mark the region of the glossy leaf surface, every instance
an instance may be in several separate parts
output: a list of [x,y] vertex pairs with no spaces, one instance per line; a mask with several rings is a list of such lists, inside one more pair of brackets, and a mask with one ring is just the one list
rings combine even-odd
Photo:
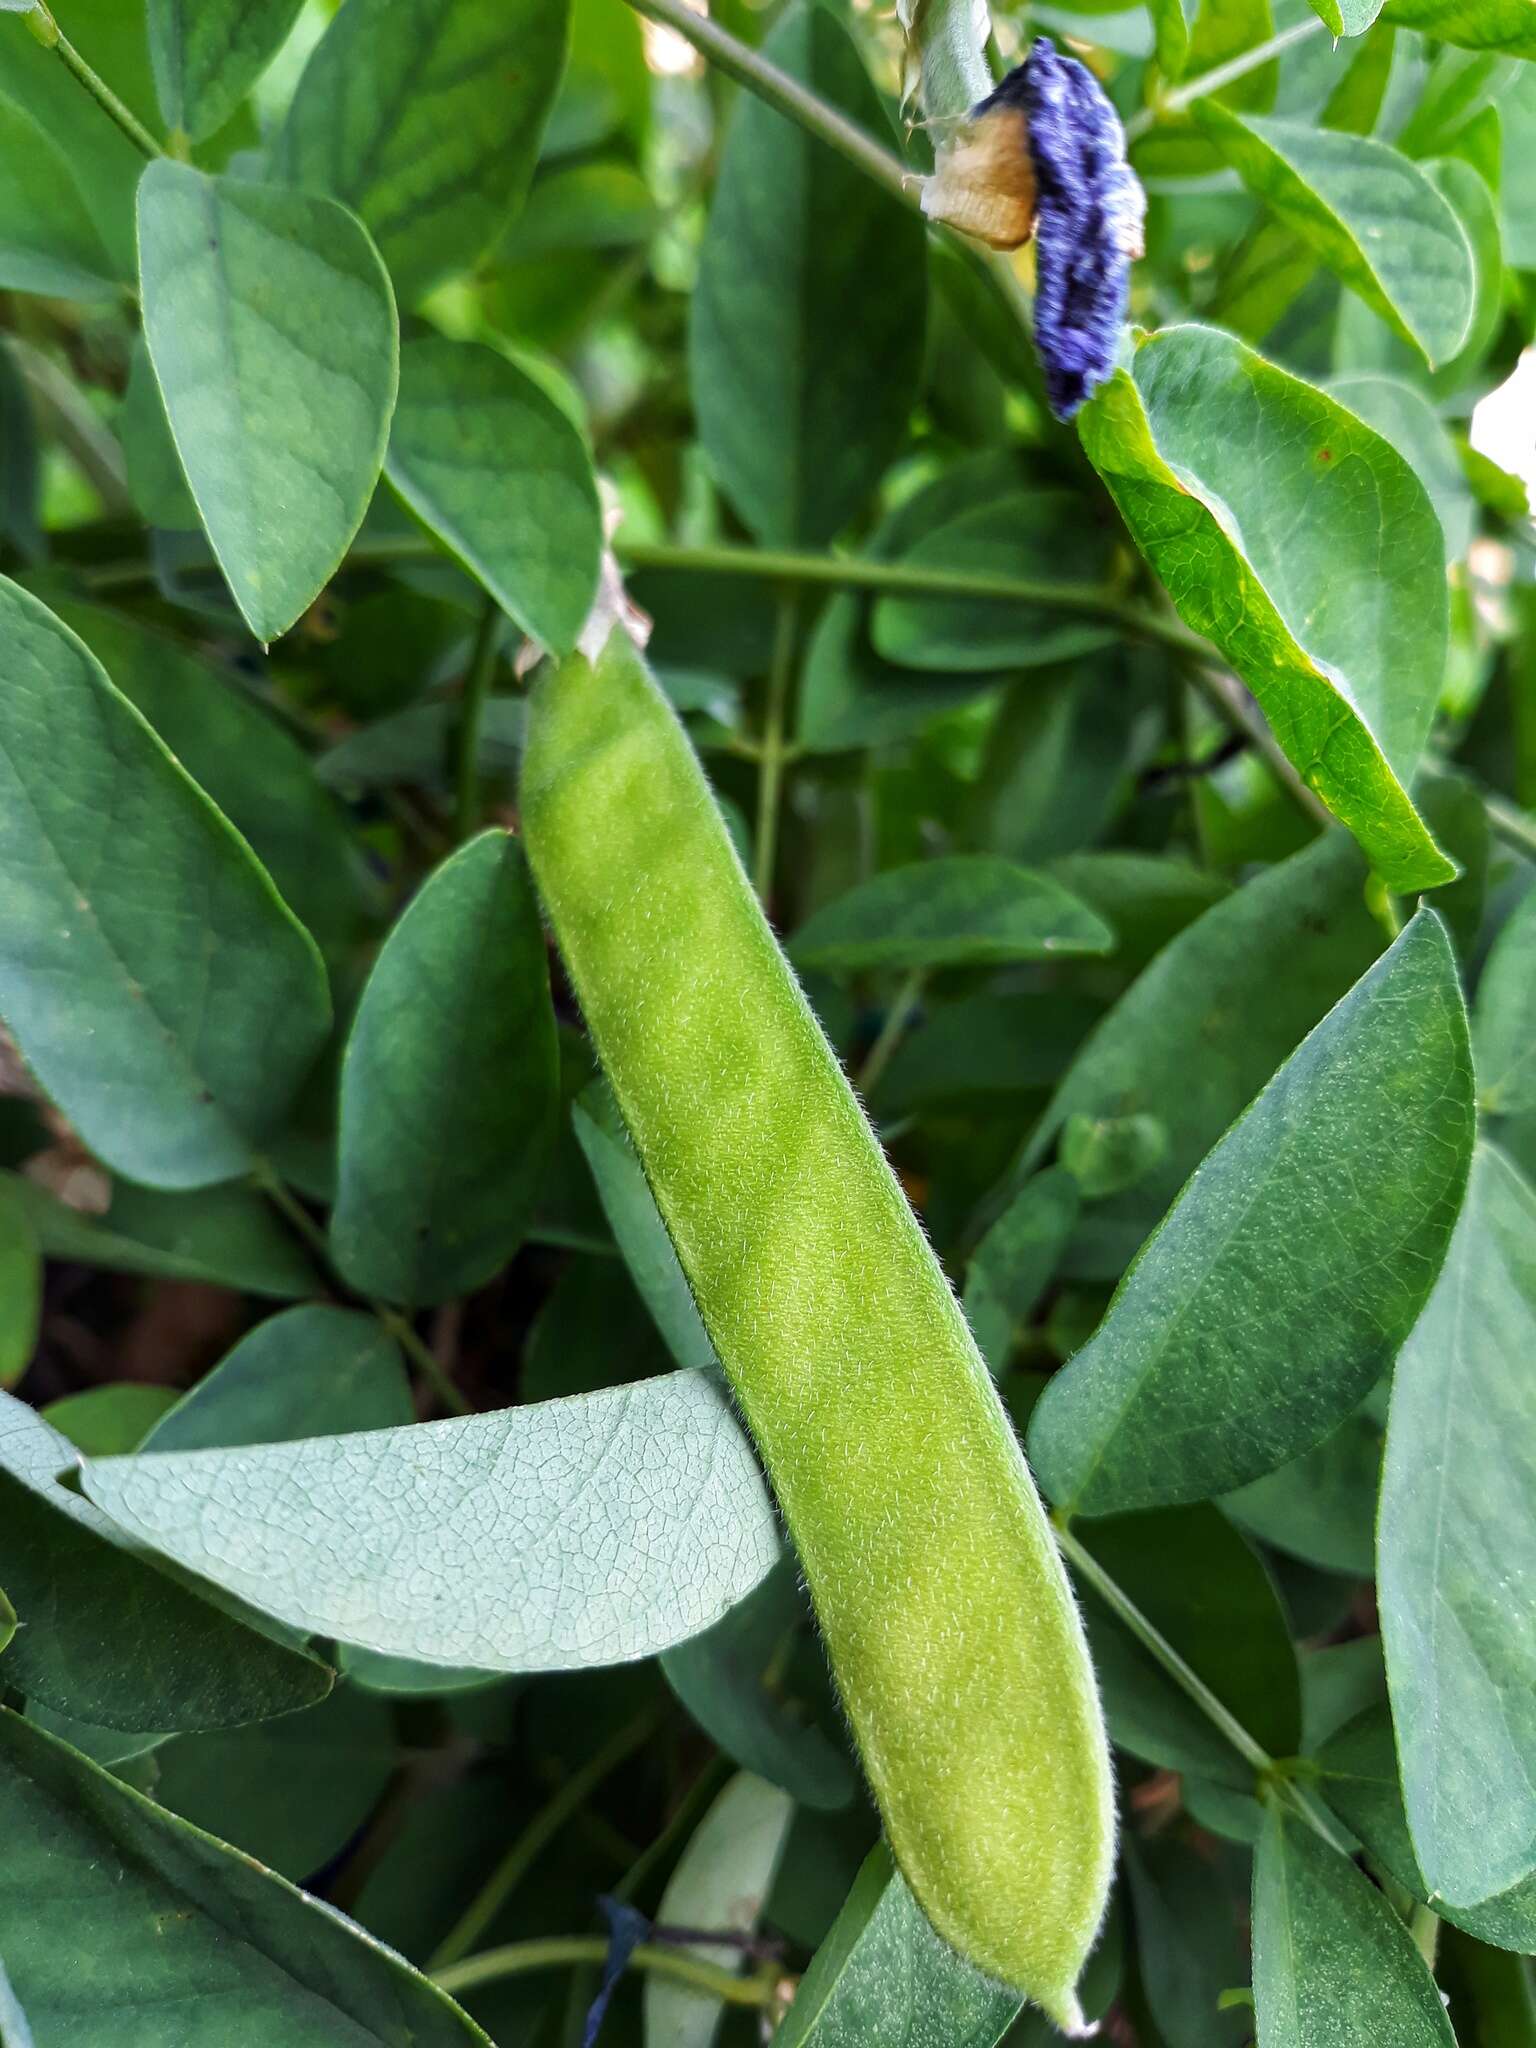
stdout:
[[1433,1285],[1461,1202],[1473,1139],[1472,1077],[1465,1015],[1445,927],[1425,912],[1317,1028],[1204,1163],[1124,1281],[1097,1336],[1049,1386],[1034,1415],[1029,1441],[1036,1469],[1057,1502],[1093,1514],[1211,1496],[1256,1478],[1323,1439],[1390,1365]]
[[241,612],[258,640],[269,643],[287,631],[321,592],[358,530],[380,473],[398,381],[398,335],[391,287],[368,236],[344,209],[323,198],[203,173],[162,158],[147,168],[139,190],[139,244],[146,338],[175,443],[203,524]]
[[520,843],[504,831],[480,834],[439,868],[397,923],[374,966],[349,1037],[342,1071],[338,1191],[329,1234],[339,1267],[354,1287],[388,1300],[418,1304],[472,1292],[507,1262],[527,1226],[548,1162],[558,1110],[558,1057],[541,926]]
[[714,1381],[687,1373],[571,1399],[458,1420],[233,1450],[199,1450],[106,1461],[91,1467],[85,1481],[93,1499],[134,1539],[286,1624],[389,1655],[490,1671],[569,1669],[646,1657],[710,1625],[763,1578],[780,1548],[771,1505],[751,1452]]
[[36,600],[12,584],[0,583],[0,777],[9,788],[0,830],[0,868],[15,878],[0,907],[0,1011],[40,1081],[103,1160],[142,1182],[179,1189],[224,1180],[248,1170],[253,1146],[285,1112],[329,1025],[329,1003],[318,955],[246,847],[111,682],[90,652]]
[[1408,1816],[1420,1865],[1431,1891],[1457,1906],[1471,1906],[1536,1872],[1536,1616],[1521,1591],[1536,1573],[1536,1539],[1528,1512],[1531,1473],[1536,1461],[1536,1397],[1528,1367],[1536,1342],[1536,1192],[1498,1150],[1484,1144],[1476,1155],[1465,1203],[1439,1282],[1400,1356],[1394,1377],[1378,1531],[1381,1616]]
[[1296,771],[1351,830],[1390,886],[1410,891],[1453,879],[1454,867],[1436,845],[1407,793],[1433,714],[1443,664],[1447,614],[1441,533],[1423,486],[1392,447],[1336,403],[1214,329],[1180,326],[1146,339],[1079,417],[1084,446],[1187,624],[1211,637],[1253,692]]

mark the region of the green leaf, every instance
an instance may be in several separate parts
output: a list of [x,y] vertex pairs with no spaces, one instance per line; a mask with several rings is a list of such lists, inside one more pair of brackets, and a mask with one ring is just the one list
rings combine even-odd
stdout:
[[[1119,1517],[1077,1527],[1075,1536],[1242,1725],[1274,1756],[1293,1755],[1301,1744],[1301,1699],[1297,1663],[1283,1610],[1268,1572],[1247,1542],[1212,1505]],[[1252,1770],[1097,1596],[1086,1579],[1078,1584],[1112,1739],[1119,1748],[1145,1762],[1252,1790]]]
[[8,1597],[0,1590],[0,1653],[9,1644],[15,1632],[17,1617]]
[[1133,1188],[1158,1166],[1168,1150],[1168,1133],[1161,1120],[1145,1113],[1122,1118],[1095,1119],[1078,1112],[1068,1117],[1062,1130],[1059,1151],[1061,1165],[1077,1183],[1084,1200],[1100,1200]]
[[303,0],[149,0],[150,44],[161,110],[169,127],[198,142],[222,127],[275,56],[299,12]]
[[1051,1280],[1080,1213],[1081,1197],[1072,1175],[1052,1167],[1029,1180],[979,1242],[968,1266],[963,1302],[965,1313],[993,1375],[999,1375],[1008,1361],[1017,1327],[1026,1319]]
[[310,1876],[346,1845],[382,1796],[400,1760],[390,1712],[381,1700],[340,1685],[326,1701],[308,1711],[250,1728],[181,1737],[158,1748],[155,1794],[158,1804],[296,1882]]
[[627,1269],[679,1366],[718,1371],[716,1355],[610,1088],[604,1080],[589,1084],[572,1108],[574,1130],[595,1183],[603,1209]]
[[1406,1928],[1377,1888],[1348,1859],[1275,1802],[1270,1807],[1255,1861],[1253,1893],[1253,1980],[1260,2048],[1375,2048],[1387,2041],[1395,2048],[1456,2048],[1436,1985]]
[[1212,1855],[1210,1845],[1195,1846],[1171,1832],[1126,1838],[1123,1855],[1139,1955],[1141,1984],[1151,2013],[1168,2048],[1239,2048],[1251,2039],[1251,2012],[1220,2008],[1221,1994],[1247,1981],[1248,1961],[1245,1934],[1248,1883],[1247,1858],[1229,1851]]
[[1164,949],[1085,1041],[1023,1153],[1009,1186],[1023,1185],[1073,1112],[1099,1119],[1150,1113],[1163,1123],[1170,1145],[1162,1166],[1128,1193],[1094,1205],[1074,1246],[1074,1266],[1085,1277],[1116,1280],[1207,1153],[1306,1034],[1367,968],[1381,949],[1381,932],[1364,909],[1364,866],[1347,836],[1335,833],[1259,876],[1202,915]]
[[54,1401],[39,1411],[43,1419],[87,1457],[125,1454],[137,1450],[153,1426],[179,1399],[176,1388],[121,1381],[87,1389]]
[[42,1290],[41,1247],[27,1206],[8,1177],[0,1180],[0,1388],[12,1387],[26,1371],[36,1347],[40,1323]]
[[882,1845],[871,1853],[835,1922],[802,1978],[789,2012],[775,2038],[776,2048],[884,2048],[897,2041],[915,2048],[994,2048],[1019,2012],[1019,1997],[977,1971],[935,1933]]
[[[1366,1710],[1329,1738],[1317,1755],[1322,1794],[1383,1869],[1413,1896],[1427,1902],[1430,1895],[1418,1863],[1404,1808],[1392,1718],[1385,1701]],[[1436,1913],[1481,1941],[1525,1955],[1536,1954],[1536,1876],[1467,1909],[1436,1899]]]
[[276,169],[291,182],[341,201],[360,216],[383,254],[403,303],[412,304],[437,280],[472,265],[495,239],[526,192],[565,61],[570,22],[566,0],[349,0],[309,60],[275,149]]
[[[921,369],[926,292],[923,222],[842,157],[748,94],[741,94],[730,118],[691,305],[690,348],[692,393],[704,450],[729,497],[761,541],[816,546],[834,535],[862,505],[904,433]],[[821,6],[794,4],[782,15],[764,48],[767,57],[867,130],[889,133],[888,121],[848,30]]]
[[1453,440],[1427,396],[1401,379],[1383,374],[1359,373],[1334,379],[1329,386],[1330,395],[1374,429],[1403,456],[1426,489],[1442,530],[1447,564],[1463,560],[1475,530],[1472,501]]
[[1390,887],[1408,892],[1454,878],[1454,867],[1438,849],[1406,792],[1432,721],[1443,669],[1448,621],[1442,538],[1425,490],[1394,449],[1335,402],[1215,330],[1185,326],[1148,338],[1078,417],[1084,445],[1186,622],[1213,639],[1255,695],[1297,771],[1351,829]]
[[118,288],[113,265],[76,184],[67,157],[26,109],[0,98],[0,287],[55,297],[91,299],[114,295]]
[[293,1711],[325,1696],[333,1678],[328,1669],[256,1632],[152,1564],[90,1503],[61,1483],[80,1462],[71,1443],[20,1402],[0,1394],[0,1506],[4,1515],[6,1588],[25,1626],[6,1654],[5,1682],[59,1711],[115,1728],[170,1730],[232,1725]]
[[1368,1402],[1319,1444],[1272,1472],[1223,1497],[1221,1505],[1241,1526],[1271,1546],[1321,1568],[1369,1579],[1375,1571],[1375,1527],[1383,1448],[1383,1427]]
[[[1478,169],[1454,156],[1426,163],[1425,170],[1460,220],[1473,251],[1475,279],[1473,315],[1467,336],[1454,357],[1440,366],[1430,381],[1437,397],[1457,393],[1490,353],[1503,321],[1505,277],[1502,230],[1497,199]],[[1489,108],[1488,117],[1497,125],[1497,111]]]
[[1313,10],[1336,37],[1354,37],[1362,34],[1371,27],[1381,11],[1384,0],[1310,0]]
[[1183,74],[1188,58],[1192,18],[1195,12],[1193,0],[1148,0],[1154,29],[1154,52],[1158,68],[1165,80],[1175,83]]
[[161,158],[146,168],[138,193],[140,263],[146,339],[178,452],[211,545],[243,615],[257,639],[270,643],[295,623],[336,571],[361,523],[380,473],[396,394],[399,342],[389,280],[367,235],[347,212],[327,199],[234,179],[208,177],[187,165]]
[[[1039,667],[1114,643],[1116,630],[1101,620],[1042,604],[894,594],[879,597],[872,609],[871,632],[874,649],[886,660],[901,666],[960,673]],[[973,506],[925,534],[898,559],[907,568],[1059,583],[1089,589],[1102,583],[1109,567],[1108,535],[1088,519],[1082,498],[1065,492],[1031,489]]]
[[[663,1893],[657,1916],[662,1924],[727,1930],[746,1936],[754,1935],[781,1857],[794,1808],[788,1794],[745,1771],[726,1784],[694,1832]],[[726,2010],[722,2001],[711,1994],[652,1975],[644,1989],[644,2034],[647,2048],[711,2048]],[[680,1952],[718,1963],[722,1956],[717,1944],[683,1945]]]
[[774,1513],[754,1458],[714,1376],[686,1373],[570,1399],[456,1420],[285,1444],[145,1455],[93,1464],[84,1477],[89,1494],[132,1538],[285,1624],[387,1655],[488,1671],[551,1670],[617,1663],[651,1655],[711,1625],[764,1577],[780,1550]]
[[187,483],[142,333],[135,337],[127,386],[116,424],[123,452],[129,491],[138,513],[150,526],[194,534],[201,527],[196,505]]
[[264,863],[283,898],[326,950],[341,949],[355,941],[376,893],[356,840],[332,794],[318,782],[311,760],[277,722],[251,701],[242,679],[139,621],[96,606],[61,602],[53,610],[89,647],[124,694]]
[[139,1181],[166,1188],[198,1187],[248,1170],[253,1142],[266,1136],[286,1111],[329,1027],[329,1004],[319,956],[242,841],[187,776],[81,643],[33,597],[0,579],[0,775],[6,795],[0,818],[0,1010],[37,1078],[103,1161]]
[[1462,345],[1472,318],[1474,285],[1473,252],[1459,219],[1427,174],[1398,151],[1370,137],[1337,132],[1308,121],[1235,115],[1212,100],[1200,102],[1200,122],[1247,185],[1354,291],[1433,365],[1451,358]]
[[1141,694],[1122,651],[1020,679],[1006,694],[987,734],[982,760],[967,806],[967,836],[992,851],[1027,862],[1065,854],[1093,843],[1104,831],[1126,789],[1134,741],[1134,711]]
[[1536,0],[1387,0],[1386,19],[1444,42],[1472,50],[1498,50],[1517,57],[1536,60]]
[[28,563],[42,558],[44,545],[39,516],[41,488],[39,436],[32,402],[11,345],[0,341],[0,533]]
[[192,1195],[168,1194],[120,1183],[106,1215],[99,1219],[71,1209],[31,1181],[7,1176],[2,1184],[22,1204],[45,1256],[114,1271],[165,1279],[203,1282],[264,1296],[287,1298],[317,1292],[319,1282],[312,1265],[268,1204],[247,1186],[233,1184],[201,1190]]
[[845,974],[880,969],[925,970],[1110,952],[1115,935],[1100,917],[1051,878],[990,855],[955,855],[888,869],[816,911],[796,932],[788,950],[797,967]]
[[785,1791],[798,1804],[819,1809],[839,1809],[852,1803],[858,1781],[846,1757],[817,1725],[804,1723],[781,1696],[779,1682],[770,1687],[764,1679],[805,1617],[793,1562],[785,1558],[756,1589],[710,1629],[665,1652],[660,1660],[669,1685],[700,1726],[732,1761]]
[[226,1448],[405,1426],[414,1419],[410,1390],[399,1349],[373,1316],[326,1305],[305,1305],[273,1315],[250,1332],[167,1413],[158,1418],[141,1443],[121,1448],[161,1452]]
[[567,416],[526,373],[493,348],[434,338],[410,342],[402,351],[400,395],[391,432],[386,468],[389,480],[428,526],[452,549],[525,632],[556,653],[570,652],[594,602],[602,544],[601,516],[590,456]]
[[369,978],[348,1041],[342,1072],[338,1192],[330,1227],[332,1250],[346,1279],[364,1293],[415,1305],[473,1292],[505,1265],[527,1228],[550,1156],[559,1105],[558,1053],[541,924],[520,843],[495,828],[470,841],[436,871],[392,931]]
[[1536,1570],[1536,1535],[1529,1516],[1530,1477],[1536,1458],[1536,1400],[1528,1365],[1536,1350],[1536,1193],[1495,1148],[1482,1146],[1475,1159],[1464,1206],[1439,1282],[1399,1358],[1393,1386],[1378,1529],[1378,1582],[1382,1625],[1407,1810],[1420,1866],[1434,1896],[1469,1907],[1536,1872],[1536,1617],[1524,1592]]
[[1313,1032],[1205,1161],[1122,1283],[1096,1336],[1049,1385],[1035,1412],[1029,1437],[1035,1467],[1053,1498],[1073,1511],[1097,1514],[1212,1497],[1271,1471],[1328,1435],[1391,1364],[1434,1284],[1461,1202],[1474,1135],[1471,1061],[1455,962],[1441,921],[1424,911]]
[[1061,855],[1050,862],[1047,872],[1097,912],[1117,932],[1116,965],[1127,972],[1138,972],[1167,944],[1206,911],[1233,893],[1225,878],[1179,858],[1122,849],[1095,849]]
[[1473,1016],[1473,1038],[1482,1107],[1496,1115],[1521,1116],[1536,1108],[1536,888],[1525,892],[1501,929],[1490,952],[1478,984]]
[[[124,1786],[76,1753],[7,1711],[0,1714],[0,1799],[10,1880],[0,1897],[0,1943],[15,1989],[45,2044],[86,2032],[95,2048],[139,2048],[155,2039],[218,2040],[223,2048],[258,2048],[279,2040],[288,2048],[470,2048],[487,2048],[486,2037],[443,1993],[334,1909],[323,1905]],[[79,1945],[83,1912],[91,1932],[88,1957]]]

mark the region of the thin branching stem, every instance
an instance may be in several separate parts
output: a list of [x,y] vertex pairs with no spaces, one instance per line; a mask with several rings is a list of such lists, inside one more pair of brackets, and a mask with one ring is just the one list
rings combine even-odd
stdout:
[[[609,1944],[601,1936],[572,1936],[530,1940],[495,1948],[432,1973],[440,1988],[455,1996],[509,1976],[554,1968],[603,1964]],[[765,2008],[777,1998],[779,1970],[768,1966],[744,1977],[669,1947],[642,1943],[630,1954],[628,1966],[700,1990],[728,2005]]]
[[90,66],[61,30],[45,0],[33,0],[32,11],[25,17],[27,26],[38,42],[54,53],[133,145],[147,158],[152,160],[166,154],[154,137],[99,74]]
[[1225,89],[1280,55],[1287,48],[1322,31],[1324,24],[1318,16],[1310,16],[1169,92],[1126,122],[1126,141],[1135,142],[1161,120],[1180,115],[1199,100]]

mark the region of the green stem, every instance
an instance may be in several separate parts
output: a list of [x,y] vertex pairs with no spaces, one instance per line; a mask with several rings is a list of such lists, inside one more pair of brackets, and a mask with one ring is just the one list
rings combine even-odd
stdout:
[[778,826],[786,752],[785,729],[794,676],[800,606],[796,589],[792,584],[779,594],[763,727],[759,742],[757,819],[754,852],[754,880],[759,899],[766,907],[770,899],[777,851]]
[[[489,1950],[468,1960],[433,1971],[434,1982],[455,1997],[484,1984],[521,1973],[577,1965],[601,1965],[607,1957],[608,1942],[600,1936],[574,1936],[529,1940]],[[742,1976],[670,1948],[643,1943],[630,1954],[629,1966],[693,1987],[733,2006],[768,2007],[775,1999],[779,1973],[776,1968]]]
[[[361,1297],[384,1329],[397,1341],[448,1409],[461,1416],[474,1412],[410,1322],[396,1310],[370,1297]],[[252,1168],[252,1181],[307,1244],[328,1274],[336,1273],[327,1236],[292,1193],[270,1161],[258,1157]]]
[[621,535],[615,545],[627,566],[637,569],[657,567],[685,573],[747,576],[775,581],[895,594],[1029,604],[1100,618],[1139,638],[1152,641],[1185,655],[1213,658],[1209,644],[1177,620],[1128,603],[1106,589],[1081,582],[991,575],[864,558],[809,554],[726,545],[689,547],[628,542]]
[[495,599],[487,594],[464,681],[457,735],[456,836],[461,842],[472,835],[479,819],[479,750],[485,707],[497,666],[502,612]]
[[923,993],[927,978],[926,969],[914,968],[905,977],[892,1000],[880,1029],[857,1076],[857,1088],[867,1101],[878,1083],[904,1034]]
[[1137,1640],[1145,1647],[1259,1776],[1274,1774],[1275,1760],[1244,1727],[1058,1517],[1052,1517],[1059,1547],[1078,1573]]
[[679,0],[629,0],[635,11],[675,31],[701,52],[711,64],[861,169],[911,210],[921,213],[920,178],[907,172],[900,159],[879,144],[866,131],[761,54]]
[[1220,91],[1274,59],[1290,46],[1321,31],[1325,25],[1319,17],[1310,16],[1165,95],[1125,123],[1126,142],[1134,143],[1159,121],[1182,113],[1198,100]]
[[127,138],[147,158],[153,160],[165,153],[152,135],[63,34],[45,0],[33,0],[32,12],[26,17],[28,27],[38,42],[55,53],[84,89],[91,95]]
[[[654,1711],[630,1720],[572,1776],[528,1823],[454,1927],[440,1943],[428,1966],[433,1974],[445,1972],[470,1953],[542,1852],[612,1771],[651,1736],[657,1720]],[[586,1961],[586,1953],[565,1960]],[[599,1961],[605,1945],[599,1944]]]

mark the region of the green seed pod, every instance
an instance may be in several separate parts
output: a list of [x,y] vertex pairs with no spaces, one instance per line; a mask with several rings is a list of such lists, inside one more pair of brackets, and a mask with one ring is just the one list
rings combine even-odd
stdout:
[[937,1930],[983,1969],[1018,1988],[1064,2026],[1079,2017],[1073,1986],[1101,1919],[1113,1858],[1112,1790],[1105,1737],[1082,1630],[1048,1524],[997,1395],[949,1287],[756,902],[686,735],[638,655],[616,634],[595,669],[579,657],[543,674],[533,691],[521,794],[531,865],[593,1037],[706,1325],[762,1456],[792,1533],[894,1856]]

